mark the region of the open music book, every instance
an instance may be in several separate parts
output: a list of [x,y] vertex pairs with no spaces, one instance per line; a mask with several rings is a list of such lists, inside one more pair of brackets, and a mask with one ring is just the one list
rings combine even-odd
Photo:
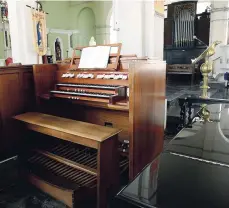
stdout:
[[108,64],[109,56],[111,48],[110,46],[97,46],[95,47],[91,47],[83,48],[81,55],[79,66],[79,68],[84,69],[102,68],[106,68]]

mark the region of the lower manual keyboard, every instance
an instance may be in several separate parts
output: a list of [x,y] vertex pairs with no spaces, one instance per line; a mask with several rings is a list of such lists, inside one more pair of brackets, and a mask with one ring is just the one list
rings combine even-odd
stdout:
[[55,94],[61,94],[75,96],[80,96],[95,97],[108,98],[112,96],[113,95],[115,94],[107,94],[93,93],[77,92],[70,92],[62,91],[58,91],[52,90],[54,91],[50,91],[50,93]]

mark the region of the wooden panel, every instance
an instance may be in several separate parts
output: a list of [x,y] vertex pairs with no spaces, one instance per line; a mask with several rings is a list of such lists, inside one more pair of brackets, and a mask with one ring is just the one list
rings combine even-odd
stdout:
[[115,128],[122,129],[122,130],[119,134],[119,140],[121,141],[125,140],[129,140],[129,113],[127,112],[115,111],[102,109],[94,108],[84,108],[82,115],[82,119],[83,121],[104,126],[106,124],[112,124],[112,127]]
[[59,200],[64,203],[68,206],[72,208],[73,208],[73,201],[74,191],[72,190],[63,189],[48,183],[31,174],[28,177],[29,182],[44,192]]
[[17,145],[19,145],[20,137],[22,135],[18,135],[16,130],[16,126],[13,121],[12,116],[22,113],[28,110],[32,110],[35,105],[34,101],[35,99],[33,88],[33,81],[32,66],[19,66],[17,67],[8,67],[0,68],[0,152],[9,153],[10,151],[13,155],[16,147],[19,149]]
[[81,137],[90,140],[98,142],[101,142],[114,135],[118,134],[121,130],[112,128],[109,128],[92,124],[63,118],[35,112],[30,112],[23,114],[13,117],[16,119],[35,126],[47,128],[51,130],[61,133],[64,140],[64,133],[69,134],[73,136],[76,136],[76,140],[71,142],[77,143],[77,137]]
[[56,82],[56,75],[57,65],[53,64],[43,64],[41,65],[33,65],[34,81],[35,85],[35,89],[37,100],[38,103],[39,101],[39,96],[43,94],[47,94],[50,90],[53,90]]
[[130,123],[130,156],[129,154],[130,162],[130,177],[131,179],[137,175],[140,171],[162,151],[163,147],[163,136],[164,128],[165,108],[165,63],[160,62],[151,60],[147,62],[136,62],[131,65],[130,76],[130,99],[129,103],[130,107],[129,115]]
[[22,74],[22,81],[23,79],[22,86],[22,91],[20,95],[23,99],[22,100],[23,105],[26,110],[26,111],[30,111],[34,109],[35,103],[35,94],[34,83],[32,67],[31,66],[30,71],[23,71]]
[[197,38],[204,42],[207,45],[209,45],[209,41],[210,27],[210,14],[208,15],[201,15],[199,19],[196,20],[196,34]]
[[172,46],[173,42],[172,38],[173,30],[173,19],[166,18],[165,20],[164,18],[164,47],[168,46]]
[[[107,106],[96,106],[94,102],[82,103],[80,104],[76,101],[73,103],[53,101],[54,102],[46,101],[42,103],[43,105],[43,112],[46,113],[59,116],[76,120],[86,122],[103,126],[107,123],[107,124],[111,123],[112,124],[114,128],[120,129],[122,130],[119,134],[119,140],[121,141],[125,140],[129,140],[129,114],[128,109],[125,111],[118,110],[116,107],[108,107],[111,109],[107,109],[106,110]],[[124,107],[120,106],[125,109],[125,105]],[[59,110],[62,109],[64,110]]]
[[[54,137],[67,141],[74,142],[78,144],[93,148],[97,149],[98,147],[98,142],[94,140],[88,140],[83,137],[77,136],[71,134],[65,133],[64,134],[58,131],[48,128],[39,126],[32,124],[26,124],[26,122],[24,127],[30,130],[37,132]],[[21,130],[23,126],[21,125]],[[23,128],[23,129],[24,130],[25,128]]]
[[[65,112],[65,115],[62,114],[62,116],[81,121],[99,125],[104,126],[107,124],[111,124],[113,128],[122,129],[122,130],[119,134],[119,140],[121,141],[125,140],[129,140],[129,113],[124,111],[110,110],[99,108],[98,108],[87,106],[72,104],[69,105],[63,106],[63,109],[67,109],[69,110]],[[56,114],[57,113],[58,115],[58,112],[54,113]]]
[[[97,197],[97,208],[107,208],[107,201],[109,197],[109,194],[116,194],[118,190],[119,184],[119,170],[118,145],[117,141],[118,141],[117,135],[112,138],[101,143],[99,148],[98,151],[98,176]],[[105,167],[109,167],[110,168],[105,168]]]

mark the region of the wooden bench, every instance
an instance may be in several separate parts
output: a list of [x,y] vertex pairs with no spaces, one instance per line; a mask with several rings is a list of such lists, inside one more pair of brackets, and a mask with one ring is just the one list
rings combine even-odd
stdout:
[[191,76],[191,85],[193,85],[195,80],[195,75],[198,74],[198,70],[196,69],[195,65],[191,64],[172,64],[168,65],[167,63],[166,69],[167,77],[168,79],[168,75],[187,75]]
[[[58,147],[48,150],[34,149],[34,155],[29,160],[35,165],[34,170],[43,165],[47,174],[43,174],[44,178],[39,177],[35,174],[29,174],[29,181],[38,188],[64,203],[70,207],[74,207],[78,204],[76,199],[81,195],[86,194],[88,189],[90,193],[92,189],[97,187],[97,207],[100,208],[107,207],[107,201],[109,190],[117,189],[119,176],[118,153],[118,137],[119,129],[111,128],[73,120],[34,112],[30,112],[13,117],[17,120],[21,121],[23,126],[27,129],[57,138],[58,139],[63,140],[68,144],[78,144],[81,149],[72,152],[78,156],[74,159],[64,158],[69,148]],[[86,147],[96,152],[94,156],[87,154],[83,151],[82,147]],[[97,167],[87,165],[89,160],[91,161],[95,161]],[[40,157],[43,157],[41,164],[36,164]],[[61,183],[59,177],[65,182]],[[57,171],[62,168],[62,173]],[[51,180],[47,179],[49,174]],[[58,152],[58,148],[63,149]],[[57,182],[54,181],[57,176]],[[30,167],[34,167],[32,163]]]

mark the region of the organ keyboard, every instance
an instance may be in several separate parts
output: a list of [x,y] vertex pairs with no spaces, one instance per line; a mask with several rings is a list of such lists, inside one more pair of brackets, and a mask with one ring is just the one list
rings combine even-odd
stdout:
[[122,100],[126,98],[126,88],[125,86],[105,85],[85,84],[77,84],[59,83],[61,84],[56,84],[55,89],[50,91],[51,95],[51,97],[62,98],[66,98],[74,100],[84,100],[102,102],[113,104],[118,100]]

